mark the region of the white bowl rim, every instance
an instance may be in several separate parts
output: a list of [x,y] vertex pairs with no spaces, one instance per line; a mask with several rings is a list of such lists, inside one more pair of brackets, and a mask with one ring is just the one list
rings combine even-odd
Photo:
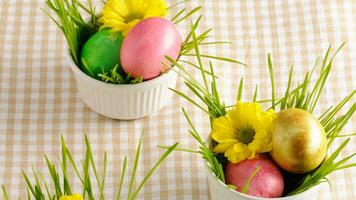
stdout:
[[169,74],[173,73],[177,73],[174,70],[175,67],[170,68],[167,72],[161,73],[159,76],[149,80],[134,84],[114,84],[101,81],[91,77],[83,72],[73,61],[68,52],[66,56],[68,60],[69,60],[71,64],[71,68],[75,74],[79,75],[79,76],[87,81],[89,81],[94,84],[107,87],[114,88],[126,88],[135,90],[137,88],[148,87],[154,85],[156,85],[162,82],[162,80],[169,78]]

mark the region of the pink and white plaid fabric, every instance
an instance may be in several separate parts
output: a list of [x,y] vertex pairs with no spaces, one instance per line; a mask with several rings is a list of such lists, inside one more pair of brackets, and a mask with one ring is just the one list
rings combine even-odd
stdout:
[[[47,178],[48,174],[43,157],[45,153],[51,160],[56,160],[60,152],[60,134],[64,135],[77,161],[84,156],[84,134],[88,134],[101,174],[104,150],[108,151],[108,175],[105,189],[108,199],[112,199],[116,193],[124,155],[128,155],[130,167],[134,156],[134,150],[143,129],[145,133],[142,149],[142,156],[137,176],[139,181],[163,151],[157,148],[157,144],[171,144],[178,142],[185,147],[196,148],[195,140],[187,133],[188,126],[180,110],[181,107],[185,107],[200,133],[206,137],[209,133],[208,117],[178,96],[174,96],[167,107],[158,113],[142,119],[130,121],[113,120],[99,115],[85,106],[78,95],[75,81],[65,57],[67,52],[65,39],[61,33],[40,8],[46,8],[44,1],[30,0],[0,0],[0,100],[0,183],[7,187],[11,199],[26,196],[25,182],[21,174],[21,169],[30,174],[32,165],[41,170]],[[301,81],[306,70],[311,68],[316,58],[324,53],[331,42],[336,47],[344,41],[348,44],[337,57],[326,89],[318,109],[318,113],[341,100],[346,94],[356,89],[356,3],[352,1],[316,1],[312,0],[292,1],[263,1],[201,0],[187,2],[175,8],[175,11],[184,7],[203,6],[202,28],[212,27],[214,36],[219,40],[233,41],[233,45],[211,47],[205,52],[236,58],[249,65],[246,67],[219,62],[214,62],[218,74],[221,94],[228,104],[234,102],[239,79],[243,75],[245,82],[245,99],[251,98],[256,83],[260,85],[260,98],[267,97],[270,92],[267,63],[267,53],[271,53],[274,61],[278,94],[282,94],[285,88],[289,68],[292,64]],[[139,197],[141,199],[209,199],[209,194],[202,160],[199,155],[175,152],[163,164],[148,182]],[[332,191],[326,186],[319,191],[319,199],[356,199],[356,168],[337,172],[329,177],[333,186]],[[347,155],[355,151],[356,141],[354,137],[343,155]],[[356,117],[354,117],[343,132],[348,133],[355,129]],[[188,21],[179,25],[183,33],[190,27]],[[75,179],[73,182],[75,191],[81,192],[79,180]],[[187,92],[182,80],[178,80],[177,89]]]

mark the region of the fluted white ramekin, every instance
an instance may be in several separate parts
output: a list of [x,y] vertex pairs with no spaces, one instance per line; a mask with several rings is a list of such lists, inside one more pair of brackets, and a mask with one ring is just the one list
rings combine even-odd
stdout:
[[[239,192],[230,188],[224,183],[220,180],[217,177],[210,169],[210,167],[208,163],[204,160],[204,165],[208,180],[208,184],[211,198],[213,200],[272,200],[270,199],[277,200],[315,200],[317,199],[318,191],[322,187],[319,185],[315,186],[311,188],[310,189],[298,194],[286,197],[274,198],[266,198],[256,197]],[[210,144],[211,138],[210,136],[207,140],[207,144]]]
[[95,79],[87,75],[78,68],[69,55],[67,57],[70,63],[71,69],[75,76],[78,90],[83,101],[89,108],[100,114],[111,118],[125,120],[136,119],[144,117],[155,113],[165,106],[172,95],[172,92],[167,88],[174,88],[176,84],[177,74],[172,69],[156,78],[136,84],[129,84],[121,85],[106,83]]

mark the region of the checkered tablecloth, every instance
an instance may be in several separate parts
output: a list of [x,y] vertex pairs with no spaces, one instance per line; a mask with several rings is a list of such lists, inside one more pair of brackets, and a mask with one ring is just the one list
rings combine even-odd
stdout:
[[[163,151],[157,148],[158,144],[171,144],[178,142],[185,147],[196,148],[195,140],[187,133],[188,126],[179,108],[185,107],[200,133],[205,137],[209,134],[209,126],[207,116],[179,97],[175,95],[167,106],[157,114],[141,119],[130,121],[121,121],[109,119],[94,112],[84,105],[78,94],[75,81],[66,58],[66,43],[62,34],[41,9],[46,7],[43,1],[29,0],[0,0],[0,183],[5,185],[12,199],[26,196],[25,182],[21,175],[21,169],[30,174],[32,165],[41,170],[45,176],[49,176],[43,157],[46,153],[51,160],[56,160],[60,152],[60,135],[63,134],[78,163],[84,154],[84,134],[88,134],[101,173],[104,150],[108,152],[108,175],[105,189],[107,198],[112,199],[116,193],[119,180],[120,170],[124,155],[128,155],[130,167],[134,156],[134,150],[143,129],[145,133],[142,148],[142,158],[139,164],[137,179],[141,179]],[[188,2],[179,6],[175,10],[200,4],[203,8],[202,28],[213,27],[216,39],[232,41],[234,45],[210,47],[206,52],[236,58],[249,65],[245,67],[215,61],[215,69],[219,76],[219,86],[221,93],[227,104],[234,103],[239,78],[244,75],[245,85],[245,100],[252,96],[255,84],[260,84],[261,97],[266,97],[270,92],[268,72],[266,61],[267,53],[271,53],[275,66],[277,88],[280,94],[284,91],[289,68],[292,64],[301,81],[305,71],[311,68],[316,58],[324,53],[331,42],[337,47],[345,40],[346,46],[337,57],[327,86],[318,108],[318,112],[341,100],[344,96],[356,88],[356,1],[273,1],[201,0]],[[143,199],[209,199],[209,193],[202,159],[194,154],[174,152],[162,165],[145,186],[139,197]],[[330,176],[332,191],[326,186],[319,191],[319,199],[356,199],[356,168],[338,172]],[[352,139],[343,156],[356,151],[356,139]],[[356,117],[353,117],[344,132],[348,133],[356,128]],[[187,92],[182,80],[178,80],[177,89]],[[179,25],[183,33],[190,26],[188,21]],[[74,179],[74,190],[80,193],[79,180]]]

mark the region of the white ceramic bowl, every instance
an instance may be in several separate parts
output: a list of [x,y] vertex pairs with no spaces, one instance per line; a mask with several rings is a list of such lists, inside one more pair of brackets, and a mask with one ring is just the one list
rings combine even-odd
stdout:
[[119,85],[107,83],[94,79],[87,75],[79,69],[68,55],[67,57],[70,63],[71,69],[75,76],[78,90],[83,101],[87,106],[98,113],[111,118],[125,120],[136,119],[144,117],[155,113],[165,106],[173,94],[167,88],[174,88],[176,84],[177,74],[172,69],[156,78],[136,84]]
[[[208,183],[210,194],[212,200],[272,200],[270,199],[277,200],[313,200],[317,199],[318,190],[320,190],[321,186],[319,185],[315,186],[312,188],[304,192],[294,195],[286,197],[274,198],[263,198],[251,196],[237,191],[230,188],[224,183],[218,179],[214,173],[210,170],[210,165],[204,159],[204,165],[205,169],[208,179]],[[207,140],[207,144],[211,144],[211,137],[209,136]]]

